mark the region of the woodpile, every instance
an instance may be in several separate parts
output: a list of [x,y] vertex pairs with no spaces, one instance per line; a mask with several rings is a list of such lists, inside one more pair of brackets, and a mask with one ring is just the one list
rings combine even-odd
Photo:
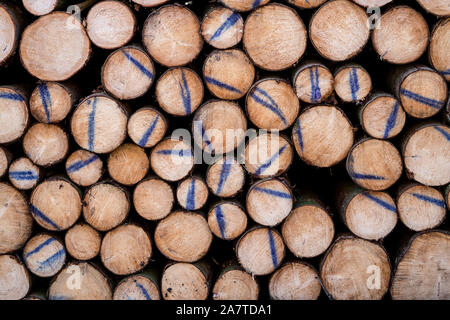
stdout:
[[54,0],[0,1],[0,300],[198,300],[305,300],[328,299],[344,300],[417,299],[450,300],[450,226],[448,218],[450,203],[450,107],[448,84],[450,77],[450,0],[290,0],[286,1],[254,0],[169,1],[165,0],[95,0],[66,2]]

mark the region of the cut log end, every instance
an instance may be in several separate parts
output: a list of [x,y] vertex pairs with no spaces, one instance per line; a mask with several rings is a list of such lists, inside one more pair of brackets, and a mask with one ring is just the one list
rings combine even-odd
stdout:
[[212,291],[212,298],[215,300],[257,300],[259,293],[259,287],[255,279],[248,273],[242,270],[237,269],[233,269],[224,272],[220,275],[215,284]]
[[117,286],[114,291],[113,300],[160,300],[160,293],[157,284],[148,277],[138,274],[126,278],[121,281]]
[[427,11],[437,16],[449,16],[450,14],[450,7],[448,1],[449,0],[417,0],[418,3]]
[[8,174],[11,184],[15,187],[20,190],[28,190],[34,188],[38,182],[40,177],[40,170],[38,166],[34,165],[32,161],[25,157],[17,159],[11,163]]
[[330,71],[325,65],[318,63],[308,63],[298,68],[294,75],[293,84],[296,94],[301,101],[308,103],[319,103],[327,99],[332,93],[334,89],[334,77]]
[[56,123],[65,119],[72,107],[72,97],[70,92],[62,85],[56,82],[42,82],[33,91],[30,98],[30,110],[34,118],[40,122],[47,123]]
[[66,162],[65,168],[67,174],[72,181],[78,185],[85,187],[97,183],[101,177],[103,172],[103,163],[101,159],[95,154],[85,150],[77,150],[69,156]]
[[133,2],[144,7],[154,7],[165,3],[169,1],[170,0],[132,0],[132,2]]
[[26,268],[15,256],[9,255],[0,255],[0,300],[19,300],[25,297],[28,293],[30,289],[31,285],[31,281],[30,277]]
[[339,0],[326,3],[319,8],[311,19],[309,32],[311,41],[317,50],[324,58],[335,61],[344,61],[354,56],[360,52],[366,44],[369,38],[370,32],[367,21],[368,17],[366,13],[362,8],[351,2],[343,0]]
[[[277,3],[264,6],[253,11],[246,20],[244,28],[243,44],[245,49],[250,57],[257,66],[265,70],[274,71],[287,69],[297,62],[302,56],[306,48],[307,38],[307,33],[305,25],[294,9]],[[261,47],[261,43],[266,44]],[[282,46],[278,45],[283,42]]]
[[254,9],[258,7],[258,6],[262,6],[268,3],[271,0],[257,0],[259,1],[251,0],[220,0],[220,2],[231,9],[235,11],[249,11]]
[[368,72],[362,67],[358,65],[351,65],[340,68],[335,75],[335,90],[340,99],[341,99],[345,102],[357,102],[365,99],[369,94],[372,89],[372,83],[371,78]]
[[0,110],[0,118],[3,123],[8,123],[8,125],[2,125],[0,128],[0,144],[10,143],[20,138],[24,133],[29,122],[29,118],[27,102],[27,98],[19,91],[11,87],[0,87],[0,100],[2,107]]
[[447,18],[438,23],[434,30],[432,34],[431,40],[429,48],[429,59],[432,65],[439,73],[445,77],[447,81],[450,81],[450,44],[448,40],[450,36],[450,18]]
[[300,8],[305,9],[309,9],[317,7],[324,3],[327,0],[288,0],[288,2]]
[[39,1],[31,0],[22,0],[23,5],[26,10],[32,14],[36,16],[40,16],[45,15],[53,11],[57,8],[59,0],[43,0]]
[[129,118],[127,128],[128,134],[133,141],[142,148],[150,148],[157,144],[164,136],[167,130],[168,124],[166,118],[157,110],[149,107],[145,107],[138,110]]
[[149,168],[149,160],[146,154],[142,148],[134,144],[126,143],[117,148],[109,155],[108,162],[108,171],[111,177],[116,181],[121,184],[130,186],[136,184],[144,178]]
[[15,12],[8,4],[4,2],[0,4],[0,42],[2,45],[2,49],[0,53],[0,67],[8,62],[10,57],[14,54],[17,48],[20,31],[18,21],[18,17]]
[[164,271],[162,276],[161,285],[162,296],[164,300],[206,300],[209,293],[209,289],[208,278],[202,270],[195,265],[187,263],[176,263],[168,266]]
[[221,239],[226,240],[233,240],[240,236],[245,230],[247,226],[247,217],[244,211],[241,206],[236,203],[232,202],[222,202],[213,207],[209,212],[208,217],[208,223],[212,233]]
[[173,191],[170,185],[164,181],[156,178],[152,178],[140,182],[136,187],[133,196],[133,201],[135,209],[140,216],[148,220],[159,220],[165,218],[171,211],[174,204],[174,198]]
[[394,0],[353,0],[353,2],[354,2],[361,6],[368,8],[381,7],[393,1]]
[[197,177],[191,177],[182,181],[178,186],[176,193],[177,198],[178,202],[184,209],[189,210],[198,210],[204,206],[208,198],[208,189],[206,184],[201,178]]
[[10,164],[11,156],[11,154],[4,148],[0,146],[0,178],[5,175],[6,172],[8,172],[8,168]]
[[201,25],[201,32],[203,37],[207,43],[218,49],[226,49],[235,46],[242,40],[244,21],[241,15],[227,8],[221,7],[215,7],[206,14]]
[[101,237],[99,233],[94,229],[88,225],[84,223],[78,223],[68,230],[65,236],[65,243],[67,252],[74,258],[78,260],[88,260],[92,259],[97,256],[100,250],[101,241]]
[[311,267],[305,263],[298,261],[290,262],[285,264],[270,277],[269,288],[270,297],[275,300],[316,300],[320,294],[321,290],[321,284],[320,279],[316,271]]
[[240,191],[241,191],[245,182],[245,176],[244,171],[241,165],[237,162],[235,158],[222,158],[217,161],[207,169],[206,177],[206,181],[208,186],[213,194],[220,197],[231,197],[235,195]]

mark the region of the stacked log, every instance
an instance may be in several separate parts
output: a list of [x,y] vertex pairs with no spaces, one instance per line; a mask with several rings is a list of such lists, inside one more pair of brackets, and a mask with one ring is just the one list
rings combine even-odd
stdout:
[[403,0],[289,0],[282,3],[268,0],[219,0],[210,6],[201,1],[134,0],[89,0],[78,4],[75,16],[65,1],[1,1],[0,7],[0,300],[207,300],[313,300],[450,299],[450,235],[447,217],[450,204],[450,141],[448,84],[449,78],[449,0],[417,0],[417,5]]

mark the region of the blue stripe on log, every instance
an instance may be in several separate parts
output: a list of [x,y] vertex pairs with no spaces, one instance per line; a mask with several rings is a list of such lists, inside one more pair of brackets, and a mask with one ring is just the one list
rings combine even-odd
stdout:
[[441,133],[449,142],[450,140],[450,134],[448,132],[441,128],[437,126],[434,126],[434,129]]
[[410,193],[410,194],[419,199],[433,204],[445,209],[445,202],[439,199],[417,193]]
[[195,121],[195,124],[197,128],[200,132],[202,141],[206,143],[205,144],[211,153],[215,150],[212,147],[212,143],[207,135],[206,131],[202,123],[202,121]]
[[153,74],[144,66],[138,61],[134,58],[128,53],[124,50],[122,50],[123,53],[127,59],[131,62],[145,75],[150,79],[154,78],[153,77]]
[[38,176],[32,171],[13,171],[9,172],[9,177],[15,180],[37,180],[38,178]]
[[39,90],[41,98],[42,103],[43,105],[47,120],[47,122],[50,122],[50,109],[52,104],[51,99],[51,97],[46,83],[43,83],[39,85]]
[[182,83],[179,84],[180,86],[183,104],[185,109],[186,115],[192,114],[191,113],[191,96],[187,81],[185,75],[183,68],[181,71],[182,73]]
[[393,129],[396,123],[396,120],[399,108],[399,104],[400,103],[396,102],[388,118],[385,129],[384,135],[384,139],[387,139],[389,136],[390,131]]
[[168,155],[176,155],[181,157],[184,156],[192,156],[192,151],[189,149],[178,149],[174,150],[170,149],[172,150],[160,150],[156,151],[157,154]]
[[26,254],[25,257],[26,258],[27,258],[32,255],[38,252],[44,247],[57,240],[53,238],[50,238],[48,239],[36,247],[31,251]]
[[251,96],[256,102],[270,110],[278,116],[282,121],[285,125],[287,125],[287,121],[283,113],[278,105],[268,93],[262,89],[261,89],[257,87],[256,86],[255,91],[261,94],[269,100],[269,103],[265,101],[259,97],[254,93],[251,94]]
[[319,76],[318,67],[316,66],[314,67],[310,67],[309,70],[310,74],[311,90],[311,100],[312,102],[316,102],[320,100],[321,98],[321,92],[319,84]]
[[21,95],[13,93],[0,93],[0,99],[5,99],[17,101],[25,101],[24,99]]
[[255,175],[259,175],[263,173],[267,168],[271,166],[274,161],[282,154],[285,149],[286,149],[287,145],[284,145],[273,155],[264,163],[259,167],[256,169],[255,174]]
[[157,115],[149,127],[141,138],[138,144],[139,146],[144,147],[145,147],[155,128],[159,119],[159,115]]
[[303,152],[304,148],[303,140],[302,135],[300,119],[297,120],[297,124],[294,128],[301,151]]
[[269,228],[268,230],[268,234],[270,246],[271,255],[272,259],[273,265],[275,268],[278,266],[278,262],[276,250],[275,243],[272,232]]
[[227,163],[226,160],[225,160],[222,166],[221,170],[218,184],[216,193],[219,194],[221,193],[224,185],[230,172],[231,164],[232,163]]
[[52,264],[59,261],[60,259],[65,257],[65,251],[63,247],[62,249],[57,252],[48,258],[44,261],[43,262],[39,262],[40,266],[39,265],[38,270],[46,269],[49,268],[53,269],[53,268]]
[[195,208],[195,179],[191,179],[191,182],[189,186],[187,195],[186,204],[186,209],[189,210],[194,210]]
[[366,174],[364,174],[352,172],[351,175],[351,177],[355,179],[368,180],[386,180],[386,178],[381,176]]
[[450,75],[450,69],[448,69],[444,71],[439,71],[440,74],[444,76],[446,76]]
[[49,218],[42,212],[31,203],[30,202],[29,207],[31,212],[35,217],[40,219],[41,220],[42,220],[53,227],[54,228],[58,230],[60,230],[60,227]]
[[221,36],[222,34],[223,33],[229,29],[240,19],[240,15],[236,13],[233,12],[226,20],[215,32],[210,38],[210,41],[212,41],[217,38]]
[[360,89],[359,84],[356,67],[351,69],[349,76],[349,80],[352,97],[352,100],[355,101],[357,100],[357,93],[359,90]]
[[135,282],[136,286],[140,289],[144,296],[146,300],[152,300],[150,296],[144,286],[135,280]]
[[205,77],[206,82],[211,84],[222,88],[227,90],[241,94],[243,93],[238,89],[231,86],[213,78],[206,76]]
[[436,109],[440,109],[443,106],[444,102],[435,100],[430,98],[428,98],[408,90],[403,88],[400,89],[400,94],[406,97],[422,104]]
[[291,195],[287,193],[275,190],[258,187],[254,187],[253,190],[271,195],[272,196],[288,199],[291,199]]
[[[92,110],[89,114],[88,131],[88,148],[91,152],[92,151],[94,147],[95,129],[95,117],[96,111],[97,97],[94,97],[94,101],[92,106]],[[90,104],[90,101],[87,103]]]
[[67,168],[67,172],[70,173],[76,172],[77,171],[81,169],[95,161],[100,158],[96,155],[91,156],[91,157],[84,161],[77,161],[75,162]]
[[363,195],[369,199],[375,202],[386,209],[391,211],[395,213],[397,212],[395,206],[393,206],[387,202],[372,195],[366,192],[362,192]]
[[222,209],[220,205],[218,205],[215,210],[216,218],[219,228],[219,229],[222,239],[224,239],[226,238],[225,233],[226,224],[225,219],[223,214]]

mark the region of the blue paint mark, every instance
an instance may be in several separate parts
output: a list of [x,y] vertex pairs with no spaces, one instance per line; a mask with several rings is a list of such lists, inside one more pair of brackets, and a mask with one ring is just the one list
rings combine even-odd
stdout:
[[351,177],[355,179],[368,180],[386,180],[386,178],[381,176],[366,174],[364,174],[352,172],[351,175]]
[[219,183],[218,184],[216,193],[219,194],[221,193],[226,180],[230,172],[231,164],[232,163],[228,163],[225,161],[222,166],[219,179]]
[[269,103],[265,101],[259,97],[254,93],[251,94],[251,97],[258,103],[267,108],[277,115],[282,121],[285,125],[287,125],[287,121],[283,113],[280,108],[277,104],[267,92],[257,87],[256,86],[255,91],[261,94],[269,100]]
[[276,251],[275,243],[272,232],[269,228],[268,230],[268,234],[270,246],[271,255],[273,264],[275,268],[278,266],[278,261]]
[[225,233],[225,228],[226,224],[225,219],[223,214],[222,209],[220,205],[218,205],[215,210],[216,218],[219,228],[222,239],[224,239],[226,238]]
[[202,141],[206,143],[205,144],[208,148],[211,153],[215,150],[212,147],[212,143],[208,137],[206,133],[206,131],[203,125],[202,126],[202,121],[195,121],[195,124],[197,128],[200,132]]
[[35,215],[35,217],[40,219],[42,220],[53,227],[54,228],[58,230],[60,230],[60,227],[56,224],[49,218],[31,203],[30,202],[29,206],[31,213]]
[[7,99],[17,101],[25,101],[23,97],[20,95],[12,93],[0,93],[0,99]]
[[240,90],[229,85],[219,81],[213,78],[206,76],[205,77],[206,82],[210,83],[211,84],[222,88],[227,90],[241,94],[243,93]]
[[168,155],[176,155],[181,157],[184,156],[192,156],[192,151],[188,149],[182,150],[184,149],[180,149],[178,150],[160,150],[156,151],[157,154]]
[[133,63],[140,71],[150,79],[154,78],[153,77],[153,74],[144,66],[138,61],[134,58],[128,53],[124,50],[122,50],[123,53],[129,61]]
[[72,299],[66,296],[56,295],[52,296],[50,296],[49,299],[52,300],[72,300]]
[[44,247],[57,240],[53,239],[55,238],[50,238],[48,239],[39,245],[34,249],[26,254],[25,257],[26,258],[27,258],[32,255],[38,252]]
[[38,178],[38,176],[32,171],[11,171],[13,172],[9,172],[9,177],[15,180],[37,180]]
[[262,0],[255,0],[252,5],[252,9],[253,9],[260,5],[260,4]]
[[43,262],[39,262],[40,265],[37,270],[47,269],[48,268],[52,268],[54,263],[59,261],[62,257],[64,259],[66,254],[64,248],[63,248],[48,258],[44,261]]
[[450,69],[448,69],[444,71],[439,71],[439,75],[440,74],[444,76],[446,76],[450,75]]
[[147,144],[148,140],[152,134],[156,126],[159,119],[159,115],[158,114],[150,126],[144,134],[140,140],[138,144],[139,146],[143,147]]
[[88,130],[88,148],[91,152],[92,151],[94,147],[95,127],[95,117],[96,111],[97,97],[94,97],[94,101],[93,103],[92,110],[89,115]]
[[77,171],[81,169],[95,161],[100,158],[96,155],[94,155],[88,159],[84,161],[77,161],[75,162],[67,168],[67,172],[70,173],[76,172]]
[[233,12],[227,19],[215,32],[211,37],[210,40],[211,41],[219,37],[226,31],[230,28],[240,19],[240,15],[236,13]]
[[349,76],[349,80],[351,91],[352,96],[352,100],[355,101],[357,100],[357,93],[359,90],[360,89],[359,84],[356,67],[351,69]]
[[258,187],[254,187],[253,190],[271,195],[272,196],[288,199],[291,199],[291,195],[287,193],[275,190]]
[[191,97],[190,92],[187,81],[185,75],[183,68],[181,71],[182,73],[182,79],[183,83],[180,83],[180,86],[183,103],[186,112],[186,116],[187,115],[191,114]]
[[314,67],[309,68],[310,73],[311,91],[311,100],[312,102],[316,102],[320,100],[321,98],[321,93],[319,83],[319,76],[318,67],[316,66]]
[[396,208],[387,202],[372,195],[366,192],[362,192],[363,195],[369,199],[375,202],[386,209],[396,213]]
[[188,190],[186,202],[186,209],[189,210],[195,210],[195,179],[191,179],[191,182]]
[[434,126],[434,129],[441,133],[449,142],[450,140],[450,134],[441,128],[437,126]]
[[389,135],[390,132],[394,127],[396,123],[396,120],[399,108],[399,104],[400,103],[396,102],[389,116],[387,121],[383,138],[386,139],[390,136]]
[[425,97],[413,92],[403,88],[400,89],[400,94],[406,97],[422,104],[436,109],[440,109],[443,106],[444,102],[439,101],[429,98]]
[[283,152],[286,149],[287,145],[283,145],[274,155],[273,154],[269,160],[268,160],[263,164],[259,167],[257,169],[255,172],[255,175],[259,175],[263,173],[266,169],[272,165],[273,161],[275,161]]
[[140,289],[144,296],[146,300],[152,300],[146,289],[145,289],[143,285],[136,281],[135,282],[137,287]]
[[52,104],[51,99],[51,97],[46,83],[42,83],[44,84],[39,85],[39,90],[41,98],[42,103],[43,105],[47,120],[47,122],[50,122],[50,109]]
[[443,208],[445,209],[445,202],[439,199],[438,199],[424,195],[416,193],[410,193],[410,194],[419,199],[423,201],[429,202],[433,204]]
[[297,125],[294,129],[297,136],[298,141],[302,152],[303,152],[304,148],[303,140],[302,137],[301,126],[300,119],[297,120]]

